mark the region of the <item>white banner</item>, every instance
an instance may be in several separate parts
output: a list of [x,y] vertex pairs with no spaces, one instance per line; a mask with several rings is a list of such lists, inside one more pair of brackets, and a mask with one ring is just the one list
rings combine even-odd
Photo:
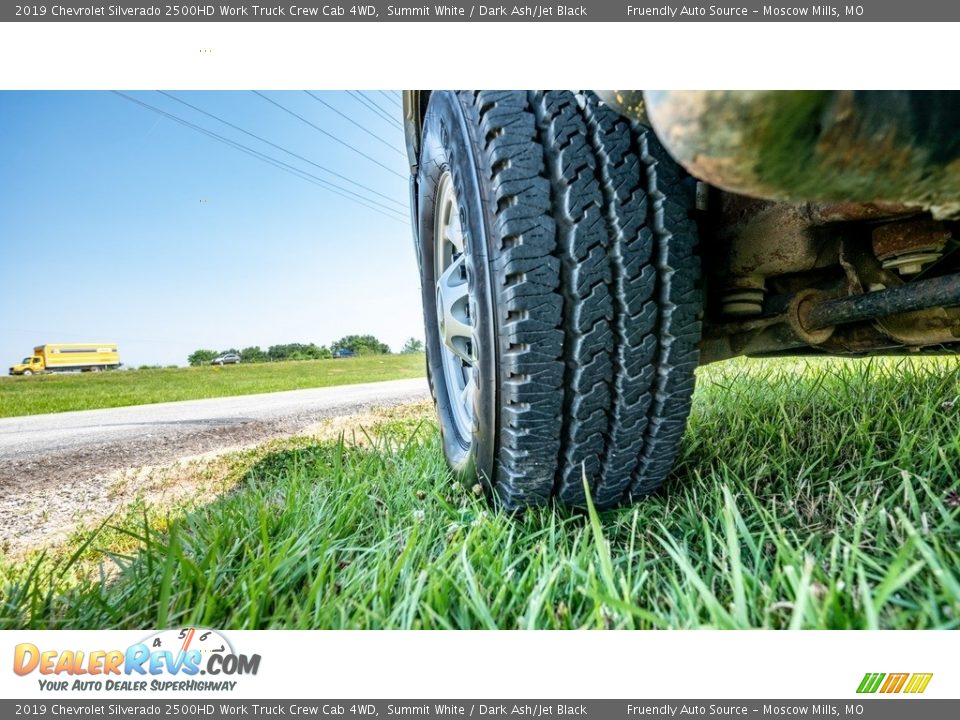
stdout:
[[[386,631],[213,631],[185,628],[156,633],[148,631],[7,631],[0,634],[0,696],[7,698],[81,699],[201,696],[205,698],[340,698],[375,699],[428,697],[456,699],[481,696],[603,699],[687,697],[738,698],[905,698],[913,675],[929,674],[921,697],[960,699],[955,637],[947,631],[786,631],[440,632]],[[898,693],[857,694],[866,674],[906,675]]]

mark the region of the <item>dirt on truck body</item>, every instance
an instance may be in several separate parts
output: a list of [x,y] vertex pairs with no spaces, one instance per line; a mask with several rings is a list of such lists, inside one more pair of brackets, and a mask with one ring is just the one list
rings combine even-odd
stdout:
[[659,487],[672,465],[687,418],[697,365],[739,356],[924,354],[955,353],[960,349],[960,164],[960,93],[899,91],[501,91],[409,91],[403,96],[415,238],[422,279],[429,372],[449,465],[469,482],[478,481],[508,509],[553,500],[583,506],[588,494],[601,508],[628,502]]

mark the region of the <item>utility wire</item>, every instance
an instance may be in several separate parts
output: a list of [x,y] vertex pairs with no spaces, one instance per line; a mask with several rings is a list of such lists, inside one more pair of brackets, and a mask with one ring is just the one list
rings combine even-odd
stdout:
[[340,179],[399,206],[405,210],[407,205],[350,178],[332,170],[309,159],[230,122],[215,114],[209,112],[186,101],[166,91],[157,91],[165,96],[191,109],[226,125],[244,134],[268,145]]
[[372,199],[366,198],[348,189],[344,188],[289,164],[225,137],[131,96],[119,91],[111,91],[115,94],[127,100],[227,145],[320,187],[402,224],[406,223],[401,213]]
[[[157,92],[190,108],[221,122],[254,138],[337,177],[391,202],[405,210],[406,205],[363,184],[351,179],[270,141],[221,118],[162,90]],[[329,186],[346,193],[359,200],[398,214],[401,218],[406,218],[406,214],[373,199],[320,177],[254,149],[199,126],[193,126],[202,132],[224,140],[229,144],[250,152],[274,164],[278,163],[286,168],[304,176],[325,184],[321,187]],[[166,114],[190,126],[194,124],[174,115]]]
[[338,143],[403,180],[407,180],[407,177],[347,142],[341,139],[310,121],[302,116],[258,91],[252,90],[253,93],[287,113],[296,118]]
[[391,116],[384,114],[382,110],[377,106],[373,104],[365,97],[355,91],[347,90],[346,92],[368,110],[373,113],[379,118],[385,120],[390,123],[396,128],[402,130],[402,125]]
[[254,157],[329,191],[392,219],[401,219],[405,224],[406,216],[402,213],[384,204],[343,187],[273,157],[204,128],[131,97],[123,95],[128,99],[199,132]]
[[393,118],[384,114],[379,108],[372,103],[358,91],[346,90],[347,94],[354,98],[365,109],[371,112],[380,119],[389,122],[399,129],[400,129],[399,123],[394,123]]
[[405,153],[401,150],[378,135],[339,110],[334,106],[310,91],[303,91],[312,98],[345,119],[376,140],[400,155],[405,157]]
[[369,102],[375,106],[381,111],[392,118],[395,111],[391,108],[385,107],[378,102],[376,100],[372,92],[363,91],[359,91],[361,95],[365,96],[369,101]]
[[398,108],[402,109],[402,105],[400,101],[393,95],[389,93],[382,90],[377,91],[389,100],[393,104]]

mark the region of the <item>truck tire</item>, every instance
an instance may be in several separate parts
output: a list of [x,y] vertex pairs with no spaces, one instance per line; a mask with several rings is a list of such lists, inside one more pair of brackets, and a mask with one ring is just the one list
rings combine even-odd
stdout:
[[589,93],[508,91],[454,92],[433,92],[424,118],[417,175],[416,227],[425,316],[428,375],[438,412],[444,453],[452,470],[470,484],[478,483],[508,509],[542,505],[554,498],[573,507],[585,505],[584,478],[596,506],[610,508],[659,488],[672,466],[687,421],[698,358],[702,304],[694,206],[695,184],[665,153],[651,130],[630,123]]

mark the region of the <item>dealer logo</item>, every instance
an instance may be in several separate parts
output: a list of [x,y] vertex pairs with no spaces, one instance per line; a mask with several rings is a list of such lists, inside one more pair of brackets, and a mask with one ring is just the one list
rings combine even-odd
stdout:
[[866,673],[857,689],[857,694],[872,694],[876,693],[885,694],[919,694],[924,692],[933,677],[933,673]]
[[[217,631],[204,628],[188,627],[158,632],[123,650],[42,649],[31,643],[19,643],[14,650],[14,672],[21,677],[38,673],[41,690],[111,690],[128,691],[159,690],[233,690],[237,683],[232,677],[258,674],[261,655],[237,653],[228,639]],[[196,676],[209,676],[202,681]]]

